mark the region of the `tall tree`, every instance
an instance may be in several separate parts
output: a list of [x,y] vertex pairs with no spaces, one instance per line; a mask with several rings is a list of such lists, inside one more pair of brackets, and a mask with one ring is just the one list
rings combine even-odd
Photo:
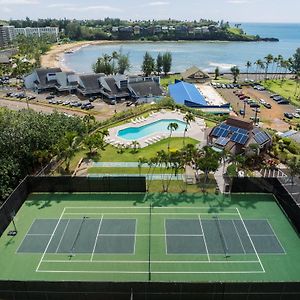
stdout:
[[159,76],[161,74],[163,65],[163,58],[161,54],[162,53],[158,53],[156,60],[156,72]]
[[297,48],[296,52],[295,53],[292,58],[292,68],[293,72],[298,73],[296,72],[300,72],[300,48]]
[[189,112],[184,116],[184,120],[186,124],[185,128],[184,133],[183,145],[185,146],[186,133],[188,129],[189,125],[190,127],[191,122],[194,122],[195,121],[195,117],[193,113]]
[[143,59],[142,70],[145,76],[149,76],[154,71],[155,67],[155,61],[153,57],[147,52],[146,52]]
[[219,67],[216,67],[214,72],[215,76],[214,79],[217,80],[218,80],[218,78],[220,75],[220,71]]
[[232,74],[234,79],[234,83],[238,82],[237,81],[238,75],[239,77],[240,72],[239,68],[237,66],[233,66],[231,69]]
[[165,75],[165,76],[170,72],[172,64],[172,54],[169,52],[165,52],[167,53],[164,53],[162,58],[163,66],[163,71]]
[[265,81],[267,78],[269,65],[272,63],[274,58],[272,54],[268,54],[264,59],[265,59]]
[[247,74],[247,79],[249,79],[249,69],[250,69],[252,65],[253,64],[249,61],[246,62]]
[[178,124],[174,122],[171,122],[167,127],[167,128],[170,132],[168,144],[168,152],[170,152],[170,143],[173,131],[176,131],[178,128]]

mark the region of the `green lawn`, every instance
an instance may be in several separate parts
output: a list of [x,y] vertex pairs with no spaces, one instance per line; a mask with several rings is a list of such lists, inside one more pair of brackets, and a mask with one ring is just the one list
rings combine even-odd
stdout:
[[[263,86],[267,89],[274,93],[278,94],[289,100],[293,104],[297,106],[300,106],[300,98],[295,96],[296,86],[296,81],[291,79],[287,79],[289,80],[269,80],[262,82]],[[300,91],[300,90],[300,86],[298,89],[298,96]]]
[[[265,194],[235,194],[227,196],[201,193],[177,194],[164,193],[160,194],[112,194],[90,193],[46,193],[42,194],[31,194],[16,215],[15,222],[19,233],[14,237],[9,237],[5,231],[0,240],[0,280],[59,281],[121,281],[146,282],[150,271],[153,282],[265,282],[300,282],[300,263],[299,258],[300,240],[292,226],[277,204],[273,196]],[[212,226],[216,215],[221,221],[241,220],[267,220],[285,250],[284,254],[255,254],[239,252],[224,258],[224,253],[213,253],[204,249],[198,253],[168,253],[168,240],[166,236],[166,220],[174,219],[179,220],[209,222]],[[57,226],[35,227],[34,233],[26,238],[27,248],[38,247],[38,251],[17,252],[26,234],[36,219],[52,223]],[[135,221],[134,240],[109,230],[112,229],[122,233],[123,227],[113,225],[124,220]],[[78,224],[84,217],[88,217],[75,244],[89,250],[85,252],[78,251],[75,256],[70,257],[70,249],[78,232]],[[233,229],[232,236],[226,236],[228,242],[240,245],[249,243],[246,232],[239,240]],[[204,233],[211,246],[221,242],[219,235],[215,234],[206,227]],[[110,247],[123,246],[134,242],[133,252],[109,252]],[[95,246],[105,242],[106,247],[104,252],[94,252]],[[191,244],[196,240],[188,238],[182,242],[181,247]],[[178,237],[172,245],[175,245],[182,237]],[[44,252],[44,244],[51,251]],[[13,229],[12,223],[7,230]],[[104,228],[99,231],[101,223]],[[183,229],[176,226],[177,230]]]
[[[141,149],[137,153],[133,153],[130,149],[125,150],[125,152],[121,154],[117,152],[117,148],[110,145],[107,146],[105,150],[101,152],[99,157],[94,161],[113,162],[133,162],[138,161],[139,157],[144,157],[147,159],[154,157],[158,151],[163,150],[167,151],[169,138],[167,138],[156,143]],[[182,149],[183,145],[183,138],[175,137],[177,138],[171,138],[170,145],[170,151]],[[191,144],[195,145],[199,142],[191,138],[186,138],[186,144]]]
[[[140,170],[139,168],[129,167],[128,168],[124,167],[92,167],[88,169],[88,173],[91,174],[139,174],[141,171],[141,174],[148,174],[149,170],[149,168],[144,167]],[[151,169],[151,174],[160,174],[161,172],[161,168],[157,167],[159,168]],[[163,173],[166,174],[171,174],[171,170],[165,169],[164,167]]]
[[173,84],[175,81],[175,79],[181,79],[181,78],[180,74],[177,74],[173,75],[169,75],[165,77],[161,77],[161,81],[160,82],[163,87],[163,88],[167,89],[169,84]]

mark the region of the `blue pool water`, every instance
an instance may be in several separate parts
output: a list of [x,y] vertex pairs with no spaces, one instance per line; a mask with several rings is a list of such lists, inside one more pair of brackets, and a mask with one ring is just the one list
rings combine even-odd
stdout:
[[161,120],[148,124],[138,127],[130,127],[123,129],[118,132],[118,136],[126,140],[133,141],[133,140],[137,140],[141,138],[155,134],[169,133],[170,132],[167,128],[170,123],[177,123],[179,128],[175,131],[178,132],[182,132],[183,134],[186,124],[186,123],[182,121],[174,119],[163,119],[165,120]]

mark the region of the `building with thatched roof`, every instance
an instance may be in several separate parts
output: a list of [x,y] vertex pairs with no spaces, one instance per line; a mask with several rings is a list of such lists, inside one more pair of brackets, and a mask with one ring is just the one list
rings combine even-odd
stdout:
[[181,79],[187,82],[205,82],[209,80],[210,78],[209,74],[203,71],[197,67],[195,66],[194,66],[184,71],[186,72],[181,73]]

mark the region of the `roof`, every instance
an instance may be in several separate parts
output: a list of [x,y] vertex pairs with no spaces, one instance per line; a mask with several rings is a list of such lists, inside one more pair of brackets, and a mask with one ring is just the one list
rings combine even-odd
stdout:
[[48,81],[47,80],[47,74],[54,73],[58,73],[63,71],[59,68],[38,68],[40,69],[36,69],[36,73],[39,80],[39,86],[42,88],[54,87],[56,83],[56,80]]
[[84,91],[85,94],[100,93],[101,89],[100,83],[99,82],[99,78],[105,75],[101,73],[96,73],[98,74],[93,74],[83,75],[79,76],[80,82],[80,89]]
[[111,90],[108,90],[102,91],[103,94],[110,98],[111,97],[125,97],[129,96],[129,92],[127,86],[120,89],[118,87],[116,84],[116,81],[114,77],[105,77],[104,80],[109,88]]
[[169,90],[170,96],[174,99],[176,103],[180,104],[184,104],[188,106],[207,106],[207,103],[204,97],[195,86],[195,85],[181,81],[180,82],[170,85],[169,86]]
[[254,129],[253,128],[253,122],[251,121],[246,120],[235,117],[231,116],[233,117],[229,117],[226,121],[226,124],[229,125],[245,129],[250,130]]
[[153,81],[143,81],[139,82],[134,82],[129,84],[132,92],[137,96],[142,97],[151,95],[154,96],[161,96],[163,92],[158,83]]
[[10,62],[10,60],[8,56],[4,55],[0,55],[0,64],[9,64]]
[[195,66],[194,66],[184,71],[186,72],[181,73],[181,78],[182,76],[183,80],[190,78],[196,78],[194,79],[201,78],[208,78],[210,77],[209,74],[203,71],[197,67]]

